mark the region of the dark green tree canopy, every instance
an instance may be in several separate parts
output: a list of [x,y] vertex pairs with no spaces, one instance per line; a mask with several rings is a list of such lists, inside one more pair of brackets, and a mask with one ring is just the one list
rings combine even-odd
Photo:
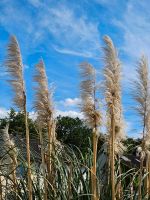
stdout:
[[73,145],[79,148],[82,152],[86,152],[89,147],[90,149],[90,142],[92,134],[92,130],[85,125],[84,121],[78,118],[74,118],[68,117],[69,116],[63,117],[59,116],[57,119],[56,134],[57,132],[57,139],[64,143],[68,145]]
[[[3,119],[0,119],[0,129],[4,128],[8,122],[9,124],[9,134],[12,134],[14,136],[19,135],[17,136],[25,137],[25,128],[24,117],[25,117],[23,112],[19,111],[21,112],[17,112],[12,108],[11,107],[9,114],[8,112],[8,116]],[[28,120],[29,126],[30,136],[31,138],[36,137],[37,137],[37,134],[35,122],[28,116]]]

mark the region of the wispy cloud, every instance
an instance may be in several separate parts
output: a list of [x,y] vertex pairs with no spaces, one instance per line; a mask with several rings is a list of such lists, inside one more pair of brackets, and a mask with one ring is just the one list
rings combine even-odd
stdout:
[[49,50],[54,44],[56,52],[57,51],[60,53],[85,57],[89,57],[94,56],[98,54],[99,48],[99,33],[98,29],[99,21],[92,22],[86,14],[82,12],[78,16],[75,6],[69,6],[65,0],[63,4],[50,1],[43,2],[38,0],[28,0],[28,3],[36,8],[36,16],[32,14],[30,6],[22,6],[18,1],[11,1],[5,0],[5,2],[1,4],[0,20],[1,26],[3,26],[7,32],[11,34],[16,33],[19,38],[24,45],[22,46],[27,49],[36,49],[37,46],[42,43],[46,43]]
[[54,45],[54,49],[58,52],[62,54],[66,54],[71,55],[82,57],[88,58],[92,58],[93,57],[93,53],[91,52],[86,51],[88,52],[84,51],[85,52],[74,51],[70,49],[64,49],[66,48],[60,49],[59,47],[55,46]]
[[3,72],[3,70],[0,74],[0,79],[5,77],[9,75],[8,74],[7,72]]
[[59,47],[59,52],[78,55],[83,56],[85,55],[89,57],[95,53],[95,51],[99,50],[99,40],[98,23],[90,21],[90,20],[87,16],[83,14],[79,16],[77,16],[75,8],[67,6],[67,4],[56,4],[58,5],[47,9],[45,13],[44,12],[40,22],[42,27],[47,29],[53,36],[57,41],[57,51]]
[[39,1],[41,0],[29,0],[27,1],[35,7],[38,7],[43,4]]
[[123,40],[122,50],[129,56],[137,59],[140,55],[144,53],[149,56],[150,54],[150,48],[149,50],[150,45],[150,41],[149,37],[150,33],[150,23],[149,2],[150,1],[147,0],[143,1],[128,1],[127,7],[121,18],[122,19],[116,20],[116,19],[112,22],[123,31]]

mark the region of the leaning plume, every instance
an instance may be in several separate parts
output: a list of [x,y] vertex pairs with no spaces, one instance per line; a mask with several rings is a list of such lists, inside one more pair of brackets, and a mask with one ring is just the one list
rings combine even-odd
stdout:
[[148,144],[149,143],[150,145],[150,132],[149,134],[150,128],[150,124],[149,126],[150,118],[150,100],[149,81],[148,68],[148,64],[147,59],[143,56],[142,56],[139,62],[136,71],[137,69],[137,74],[138,78],[134,83],[135,89],[133,93],[133,97],[137,103],[137,107],[135,107],[135,109],[141,118],[141,122],[143,127],[143,139],[144,145]]
[[10,38],[10,42],[7,49],[8,54],[7,55],[7,59],[5,63],[5,64],[7,68],[7,72],[8,72],[10,76],[10,80],[9,81],[11,85],[12,86],[15,93],[14,100],[15,105],[21,109],[22,110],[24,110],[25,100],[25,91],[23,77],[23,67],[21,55],[19,45],[15,36],[13,36]]
[[5,64],[5,65],[10,76],[9,82],[11,85],[15,93],[14,100],[15,105],[23,111],[25,116],[26,135],[27,156],[28,170],[28,196],[29,200],[32,200],[32,185],[31,174],[30,157],[30,153],[29,134],[28,121],[27,117],[26,100],[26,95],[24,83],[23,74],[23,67],[19,45],[15,36],[10,37],[10,41],[7,49],[8,55],[7,53],[7,58]]
[[92,65],[89,65],[91,64],[85,62],[85,63],[80,64],[80,75],[82,80],[80,85],[81,107],[81,111],[83,112],[86,119],[86,120],[91,127],[94,128],[99,126],[101,122],[101,117],[100,113],[97,108],[98,107],[98,103],[96,97],[96,74],[95,70]]
[[50,93],[48,87],[47,75],[46,77],[45,66],[43,60],[40,60],[38,64],[36,66],[36,74],[34,75],[34,79],[37,84],[36,91],[36,99],[34,104],[35,106],[35,108],[39,116],[42,120],[42,122],[46,122],[53,118],[53,112],[52,95],[52,90]]
[[[139,199],[143,198],[142,197],[142,184],[143,170],[144,156],[146,159],[146,173],[149,173],[150,167],[149,159],[150,159],[149,155],[150,155],[149,149],[150,141],[150,96],[149,79],[148,64],[147,59],[143,56],[142,56],[137,66],[137,79],[134,83],[134,87],[133,97],[137,104],[135,108],[141,119],[141,121],[143,129],[142,134],[143,134],[142,139],[142,151],[140,159],[140,165],[139,184],[138,191]],[[150,181],[150,177],[148,176],[147,175],[145,180],[146,184],[146,192],[148,196],[148,199],[150,196],[150,187],[149,189]]]
[[83,113],[87,122],[93,130],[93,162],[91,178],[92,194],[93,194],[92,199],[94,200],[98,199],[97,189],[96,172],[97,152],[98,132],[98,127],[101,123],[101,115],[99,110],[98,109],[99,104],[97,99],[96,98],[96,88],[97,90],[96,81],[96,73],[94,68],[90,64],[85,62],[80,65],[80,70],[81,82],[80,87],[81,105],[81,110]]

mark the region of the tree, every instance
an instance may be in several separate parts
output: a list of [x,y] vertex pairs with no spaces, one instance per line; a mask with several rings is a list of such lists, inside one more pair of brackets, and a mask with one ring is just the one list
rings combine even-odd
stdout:
[[124,153],[126,155],[132,154],[136,147],[141,145],[141,139],[139,138],[135,139],[128,137],[127,136],[126,140],[123,141],[124,146],[125,144],[126,150]]
[[[9,134],[12,134],[14,136],[18,136],[25,137],[25,126],[24,117],[25,117],[23,112],[19,111],[20,112],[16,112],[13,108],[11,108],[9,114],[8,112],[8,116],[3,119],[0,120],[0,129],[2,129],[7,125],[5,124],[9,123]],[[36,125],[34,121],[30,118],[29,117],[29,113],[28,115],[28,122],[29,126],[30,136],[32,138],[38,137],[36,129]]]
[[87,152],[88,148],[91,148],[90,143],[92,135],[92,129],[88,128],[84,122],[84,121],[78,118],[72,118],[68,116],[64,117],[59,116],[58,118],[57,116],[57,120],[56,129],[57,139],[64,143],[65,144],[75,146],[79,148],[82,152],[84,154]]

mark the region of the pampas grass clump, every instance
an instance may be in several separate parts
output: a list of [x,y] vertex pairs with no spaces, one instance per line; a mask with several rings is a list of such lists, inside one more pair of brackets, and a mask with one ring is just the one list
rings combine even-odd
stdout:
[[[40,141],[40,151],[37,152],[39,160],[38,161],[32,157],[32,170],[31,172],[30,149],[31,148],[27,111],[27,99],[22,58],[18,42],[15,36],[11,36],[7,49],[7,55],[5,65],[8,76],[7,79],[14,92],[13,102],[17,108],[23,112],[25,117],[24,120],[26,132],[26,148],[27,162],[22,152],[16,152],[15,143],[10,139],[8,125],[1,133],[0,137],[3,141],[1,145],[2,149],[0,156],[0,200],[4,199],[19,199],[30,200],[34,199],[45,200],[70,200],[74,199],[97,200],[122,200],[138,200],[150,198],[150,135],[150,96],[148,62],[144,55],[140,60],[137,66],[137,78],[134,84],[134,91],[133,96],[136,103],[136,110],[140,118],[143,130],[141,146],[138,147],[140,158],[136,155],[134,159],[124,153],[127,151],[123,142],[126,139],[125,134],[122,101],[121,76],[121,63],[115,45],[109,36],[104,37],[103,57],[104,65],[103,76],[104,74],[104,97],[105,101],[102,106],[103,98],[99,93],[100,88],[97,82],[98,78],[98,74],[95,68],[87,62],[82,62],[79,67],[80,69],[80,109],[84,116],[84,121],[92,130],[92,141],[89,137],[89,146],[87,146],[87,155],[83,155],[77,147],[71,148],[56,139],[57,125],[57,121],[54,114],[53,89],[49,89],[49,85],[44,62],[42,59],[35,65],[35,72],[33,77],[35,86],[34,88],[35,96],[33,101],[34,105],[34,109],[37,115],[35,128],[38,134]],[[106,128],[107,132],[104,138],[104,143],[100,147],[100,151],[97,153],[99,139],[103,124],[102,120],[103,108],[105,108],[107,119]],[[27,178],[17,171],[21,164],[27,171]],[[5,186],[3,186],[3,177],[7,180]],[[11,181],[11,191],[6,189],[10,186]]]

